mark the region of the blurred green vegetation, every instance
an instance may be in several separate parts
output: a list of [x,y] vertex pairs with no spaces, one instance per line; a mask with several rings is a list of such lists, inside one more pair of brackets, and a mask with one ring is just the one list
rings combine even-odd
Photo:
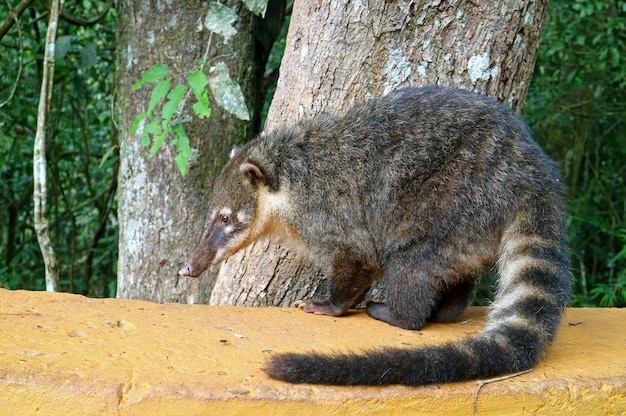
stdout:
[[[51,236],[58,261],[61,290],[99,297],[115,296],[115,284],[118,232],[116,218],[117,135],[111,117],[115,62],[115,11],[110,2],[66,1],[57,37],[54,87],[47,131],[48,185],[48,218]],[[45,290],[43,263],[33,226],[32,179],[33,149],[48,13],[45,3],[33,2],[1,40],[0,49],[0,177],[0,286],[13,289]],[[1,2],[0,9],[1,20],[8,19],[7,2]],[[15,85],[15,95],[9,99]]]
[[573,304],[577,306],[626,306],[626,19],[626,1],[586,0],[564,1],[550,1],[534,75],[523,114],[531,126],[537,139],[562,166],[570,200],[569,225],[573,269],[576,280]]
[[[622,306],[626,305],[626,73],[626,1],[553,0],[549,4],[534,76],[523,113],[541,144],[563,166],[570,197],[570,230],[573,268],[576,279],[574,306]],[[100,297],[114,296],[117,255],[116,191],[118,158],[116,129],[112,118],[115,60],[115,11],[110,2],[65,1],[64,18],[59,28],[54,88],[48,132],[49,206],[48,214],[53,242],[59,262],[62,290]],[[44,270],[32,222],[32,152],[48,9],[36,1],[20,17],[19,22],[0,41],[0,172],[0,287],[44,290]],[[282,37],[274,47],[266,75],[275,82],[286,33],[283,29]],[[0,16],[8,16],[8,5],[15,2],[0,2]],[[14,84],[17,89],[9,100]]]

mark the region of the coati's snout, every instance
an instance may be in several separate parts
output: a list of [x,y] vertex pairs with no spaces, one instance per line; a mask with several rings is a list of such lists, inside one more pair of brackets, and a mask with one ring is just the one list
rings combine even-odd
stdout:
[[219,246],[215,244],[224,239],[223,234],[224,236],[223,230],[216,230],[214,224],[212,224],[211,228],[206,230],[203,234],[199,243],[187,262],[178,272],[179,276],[197,277],[209,267],[214,261]]
[[267,174],[269,170],[262,167],[258,163],[247,161],[245,151],[233,152],[233,158],[224,168],[214,187],[209,213],[200,242],[190,257],[188,262],[179,270],[179,276],[197,277],[210,266],[221,262],[248,245],[253,241],[266,232],[268,213],[258,206],[260,195],[266,193],[270,187]]
[[189,260],[179,271],[179,276],[197,277],[211,265],[219,263],[247,245],[248,235],[248,225],[245,220],[247,216],[241,212],[234,213],[230,208],[223,208],[218,211],[214,211],[211,217],[212,219],[206,228],[197,247],[191,255]]

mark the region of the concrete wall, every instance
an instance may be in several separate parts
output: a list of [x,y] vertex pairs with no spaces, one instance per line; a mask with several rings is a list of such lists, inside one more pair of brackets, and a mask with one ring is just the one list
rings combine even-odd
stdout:
[[470,308],[459,323],[427,325],[422,331],[405,331],[374,320],[361,311],[339,318],[309,315],[297,309],[221,307],[198,305],[161,304],[115,299],[89,299],[78,295],[0,290],[0,415],[378,415],[472,415],[475,409],[478,415],[626,415],[626,309],[568,309],[557,340],[546,357],[532,372],[479,387],[476,381],[436,386],[338,387],[289,384],[268,379],[261,370],[268,355],[288,351],[356,351],[384,346],[406,346],[439,343],[467,336],[480,330],[484,323],[484,308]]

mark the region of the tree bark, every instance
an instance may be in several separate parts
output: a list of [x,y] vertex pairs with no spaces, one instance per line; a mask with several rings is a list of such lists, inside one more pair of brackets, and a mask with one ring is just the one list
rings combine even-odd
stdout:
[[[266,131],[284,122],[293,123],[304,117],[323,112],[343,112],[354,104],[370,97],[379,96],[404,86],[453,85],[489,95],[508,104],[518,112],[522,108],[533,69],[547,0],[510,2],[492,1],[471,2],[467,1],[389,2],[378,0],[363,2],[310,2],[295,0],[277,89],[266,122]],[[318,296],[326,291],[322,276],[307,260],[295,258],[288,248],[263,242],[254,245],[232,257],[221,266],[210,303],[258,306],[272,305],[289,306],[298,298]],[[374,287],[370,295],[380,299],[380,287]]]
[[[184,179],[173,162],[178,150],[166,143],[152,159],[139,141],[140,130],[133,137],[128,134],[132,120],[147,109],[150,88],[131,92],[131,87],[152,64],[168,63],[171,73],[178,74],[172,84],[185,82],[185,77],[204,56],[210,34],[203,26],[208,4],[199,0],[182,2],[136,1],[116,2],[118,21],[118,38],[117,95],[120,137],[120,165],[118,198],[119,222],[118,297],[144,299],[161,302],[207,303],[214,279],[210,277],[201,279],[179,279],[177,271],[197,242],[203,227],[213,182],[227,158],[234,143],[241,143],[254,134],[249,123],[238,120],[211,101],[212,113],[208,119],[200,120],[192,114],[192,99],[188,100],[184,111],[190,121],[184,124],[195,158],[189,163],[187,175]],[[227,5],[238,9],[237,32],[225,45],[221,36],[212,34],[209,59],[218,55],[229,67],[230,75],[242,88],[249,110],[255,106],[254,98],[258,82],[252,27],[254,18],[240,2],[228,1]]]

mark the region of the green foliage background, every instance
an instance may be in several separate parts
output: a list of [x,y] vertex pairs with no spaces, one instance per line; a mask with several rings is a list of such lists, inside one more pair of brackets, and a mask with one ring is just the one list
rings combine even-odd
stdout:
[[[570,228],[573,266],[576,279],[574,306],[626,306],[626,61],[626,1],[553,0],[549,4],[534,76],[523,115],[542,145],[561,165],[565,174],[570,196]],[[114,90],[115,48],[115,11],[100,2],[66,0],[64,9],[66,16],[59,28],[53,101],[48,128],[49,188],[49,217],[53,241],[60,265],[61,287],[66,291],[100,297],[115,296],[115,287],[118,233],[116,219],[117,132],[111,115]],[[47,15],[47,9],[36,1],[20,18],[19,33],[16,25],[0,41],[0,104],[8,99],[17,79],[15,96],[0,109],[0,286],[12,289],[44,289],[44,270],[32,222],[32,154]],[[285,29],[275,45],[266,75],[274,79],[284,44]],[[8,16],[7,2],[0,3],[0,16]],[[483,286],[480,298],[483,302],[491,289]]]
[[626,306],[626,20],[626,1],[575,0],[569,1],[550,1],[534,76],[528,95],[524,115],[539,141],[562,166],[570,198],[570,239],[573,269],[576,280],[573,304],[577,306]]
[[[115,61],[115,16],[113,8],[104,9],[104,2],[80,1],[65,1],[63,20],[59,26],[56,48],[54,87],[47,131],[48,185],[48,217],[52,239],[58,260],[61,290],[101,297],[115,296],[115,284],[118,232],[116,222],[117,133],[111,117]],[[45,289],[43,263],[33,227],[32,180],[32,158],[48,11],[41,2],[35,2],[21,15],[19,23],[0,42],[0,102],[7,100],[16,81],[17,87],[13,99],[0,108],[0,254],[0,286],[12,289]],[[4,20],[8,15],[7,2],[1,2],[0,15]],[[23,65],[18,79],[20,59]]]

